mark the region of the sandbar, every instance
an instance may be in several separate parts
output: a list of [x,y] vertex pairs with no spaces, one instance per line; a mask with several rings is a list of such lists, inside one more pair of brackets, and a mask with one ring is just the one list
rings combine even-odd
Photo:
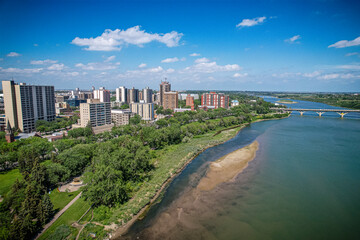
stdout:
[[208,171],[205,177],[201,179],[197,187],[198,190],[205,191],[209,191],[213,189],[218,185],[222,183],[227,182],[233,179],[248,166],[248,162],[249,162],[255,158],[259,143],[255,140],[254,142],[240,149],[234,151],[224,156],[212,163],[211,163]]

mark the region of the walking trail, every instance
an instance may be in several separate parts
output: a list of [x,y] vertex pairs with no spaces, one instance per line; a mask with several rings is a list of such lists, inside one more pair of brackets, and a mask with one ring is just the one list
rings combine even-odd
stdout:
[[74,203],[79,199],[82,193],[81,191],[74,199],[67,204],[64,208],[59,211],[49,223],[45,225],[43,230],[39,233],[35,239],[35,240],[39,238],[55,221]]

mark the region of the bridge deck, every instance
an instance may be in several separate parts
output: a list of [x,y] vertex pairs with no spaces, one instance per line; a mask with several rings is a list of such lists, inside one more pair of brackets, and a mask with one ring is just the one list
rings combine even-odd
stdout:
[[360,113],[360,110],[348,109],[311,109],[289,108],[271,108],[272,110],[287,111],[293,111],[306,112],[310,111],[315,112],[341,112],[345,113],[352,112],[356,112]]

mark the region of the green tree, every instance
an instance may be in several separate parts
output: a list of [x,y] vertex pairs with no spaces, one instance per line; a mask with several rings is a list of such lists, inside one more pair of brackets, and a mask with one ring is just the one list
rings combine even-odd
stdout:
[[130,118],[130,124],[135,125],[139,124],[141,121],[141,116],[140,116],[136,114],[136,115]]

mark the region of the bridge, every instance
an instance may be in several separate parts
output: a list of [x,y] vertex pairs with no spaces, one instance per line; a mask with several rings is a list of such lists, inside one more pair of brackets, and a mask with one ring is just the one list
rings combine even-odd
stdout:
[[319,116],[320,118],[324,113],[329,112],[334,112],[338,113],[341,117],[342,119],[347,113],[351,112],[355,112],[360,113],[360,110],[344,109],[311,109],[287,108],[270,108],[271,110],[275,110],[284,112],[288,112],[297,111],[299,112],[301,116],[306,112],[316,112]]

